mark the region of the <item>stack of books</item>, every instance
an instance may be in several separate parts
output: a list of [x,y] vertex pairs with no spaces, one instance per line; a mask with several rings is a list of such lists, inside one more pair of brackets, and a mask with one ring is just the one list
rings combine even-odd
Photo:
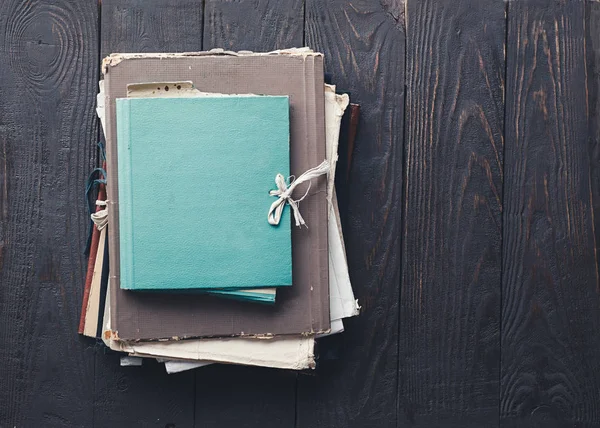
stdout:
[[334,185],[341,121],[350,101],[347,94],[336,94],[335,87],[324,83],[323,55],[306,48],[264,53],[213,51],[175,54],[113,54],[103,60],[97,110],[107,142],[103,167],[95,170],[86,187],[91,200],[97,199],[89,248],[89,259],[79,333],[102,339],[110,349],[135,357],[155,358],[164,361],[169,373],[217,362],[300,370],[315,367],[315,339],[343,331],[343,319],[359,313],[350,282]]

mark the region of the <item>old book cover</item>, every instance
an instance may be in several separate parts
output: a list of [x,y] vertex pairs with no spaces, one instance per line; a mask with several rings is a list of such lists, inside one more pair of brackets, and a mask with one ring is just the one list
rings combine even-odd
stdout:
[[[135,84],[127,84],[127,98],[182,98],[203,97],[226,96],[232,96],[232,95],[202,92],[195,88],[192,81],[183,81],[175,82],[172,81],[168,82],[158,82]],[[229,298],[245,301],[249,301],[267,304],[274,304],[276,299],[276,288],[259,288],[241,289],[215,289],[199,290],[197,291]],[[104,130],[104,82],[100,80],[98,99],[98,114]]]
[[221,97],[171,98],[117,98],[117,151],[119,183],[120,288],[132,290],[188,290],[197,289],[275,287],[290,286],[292,282],[291,225],[288,209],[278,226],[269,224],[266,214],[274,199],[268,192],[275,187],[275,175],[289,176],[289,102],[287,96],[227,96]]
[[292,53],[284,52],[265,54],[239,54],[223,52],[180,54],[132,54],[112,55],[103,61],[103,70],[105,77],[106,103],[107,156],[111,173],[108,178],[110,236],[109,241],[111,261],[111,326],[117,337],[130,340],[181,337],[205,337],[214,336],[317,333],[329,330],[326,176],[314,180],[308,197],[302,202],[301,209],[309,228],[292,228],[293,286],[279,290],[277,306],[271,307],[202,296],[141,294],[121,290],[119,284],[120,272],[118,246],[118,184],[117,165],[112,164],[116,150],[116,99],[127,97],[127,84],[157,81],[192,81],[200,91],[236,94],[290,95],[290,130],[291,174],[298,176],[308,169],[317,166],[325,157],[324,99],[323,88],[323,56],[304,50]]

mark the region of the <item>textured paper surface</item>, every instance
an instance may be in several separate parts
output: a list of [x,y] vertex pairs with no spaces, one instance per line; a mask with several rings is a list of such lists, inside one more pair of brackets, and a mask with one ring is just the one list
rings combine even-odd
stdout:
[[273,287],[290,286],[292,281],[291,250],[291,226],[288,209],[278,227],[267,223],[266,214],[274,198],[268,193],[273,187],[276,174],[289,175],[289,100],[282,96],[229,96],[224,97],[169,98],[126,98],[117,100],[117,137],[120,209],[119,224],[120,234],[121,288],[133,290],[156,290]]
[[[110,308],[107,304],[104,316],[104,326],[102,339],[109,348],[116,351],[125,352],[135,357],[154,358],[158,357],[180,360],[195,360],[196,366],[219,362],[299,370],[310,368],[314,368],[314,336],[308,337],[285,337],[265,339],[224,338],[206,339],[195,339],[176,341],[154,342],[128,342],[117,340],[111,337]],[[184,364],[178,364],[179,372],[186,369]],[[111,297],[107,293],[107,302]],[[112,292],[109,287],[108,293]]]
[[[153,97],[176,98],[227,96],[233,96],[233,95],[202,92],[195,88],[192,81],[183,81],[179,82],[156,82],[132,84],[127,84],[127,98],[144,98]],[[274,304],[276,299],[276,288],[258,288],[256,289],[212,290],[205,290],[209,294],[243,300],[270,304]],[[104,98],[103,83],[100,86],[100,92],[99,97]],[[105,111],[98,111],[102,123]]]
[[178,358],[247,365],[298,370],[313,368],[315,364],[314,355],[314,338],[306,338],[290,339],[286,338],[256,339],[230,338],[213,341],[210,347],[205,346],[202,340],[189,340],[162,342],[153,343],[152,354],[145,353],[145,343],[129,343],[119,342],[119,350],[137,356],[154,358],[158,355],[169,358]]
[[[118,337],[126,339],[147,339],[241,335],[273,335],[326,332],[330,328],[328,284],[326,177],[314,181],[309,195],[302,203],[302,212],[310,228],[294,228],[292,232],[293,264],[293,286],[278,291],[276,307],[271,307],[202,296],[158,295],[154,293],[132,293],[119,288],[118,231],[113,227],[109,229],[109,243],[111,260],[118,260],[111,267],[111,287],[112,325]],[[160,81],[193,81],[198,90],[225,93],[248,93],[272,95],[290,95],[291,173],[297,175],[319,164],[325,157],[324,97],[323,92],[323,59],[321,55],[303,52],[298,54],[243,55],[239,56],[203,54],[163,55],[129,55],[130,60],[115,56],[104,62],[108,169],[109,213],[111,225],[118,224],[118,194],[115,158],[112,154],[116,144],[115,99],[127,96],[127,84]]]

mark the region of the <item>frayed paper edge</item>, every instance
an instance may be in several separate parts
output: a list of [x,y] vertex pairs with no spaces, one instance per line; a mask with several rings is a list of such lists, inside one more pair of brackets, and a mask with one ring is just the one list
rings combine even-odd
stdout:
[[102,70],[105,75],[110,67],[116,66],[124,60],[135,59],[152,59],[175,58],[203,57],[210,56],[234,56],[238,57],[253,56],[284,55],[296,56],[304,58],[311,56],[316,57],[324,55],[318,52],[314,52],[310,47],[303,47],[301,48],[292,48],[259,53],[250,51],[231,51],[220,48],[215,48],[208,51],[173,53],[113,53],[106,57],[102,61]]

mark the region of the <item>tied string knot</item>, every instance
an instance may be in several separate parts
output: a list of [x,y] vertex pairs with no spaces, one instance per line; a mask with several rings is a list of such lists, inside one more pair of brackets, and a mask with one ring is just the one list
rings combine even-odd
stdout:
[[107,201],[96,200],[96,205],[105,207],[104,209],[96,211],[90,215],[91,219],[97,228],[98,230],[102,230],[107,226],[108,222],[108,210]]
[[[299,210],[298,204],[308,195],[311,187],[311,180],[329,172],[330,166],[328,161],[324,160],[321,164],[316,167],[309,169],[297,178],[291,178],[289,187],[281,173],[276,175],[275,182],[278,189],[269,191],[271,196],[275,196],[279,198],[271,204],[268,215],[268,222],[272,225],[278,225],[280,221],[286,202],[291,207],[295,220],[295,224],[299,227],[306,224]],[[295,188],[308,181],[308,188],[303,196],[299,199],[293,199],[292,194]]]

